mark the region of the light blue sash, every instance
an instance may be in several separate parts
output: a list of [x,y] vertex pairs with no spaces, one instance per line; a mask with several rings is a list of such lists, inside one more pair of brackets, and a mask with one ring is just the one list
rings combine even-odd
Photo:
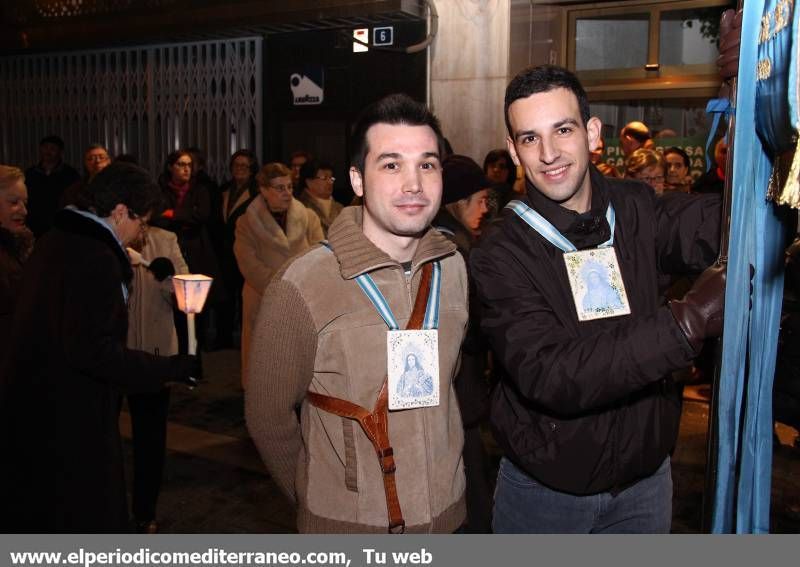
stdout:
[[[401,330],[388,303],[373,279],[369,274],[362,274],[355,278],[356,282],[367,297],[371,302],[390,330]],[[430,288],[423,325],[424,330],[433,330],[438,328],[441,284],[441,266],[439,261],[434,261]],[[332,250],[327,242],[322,242],[325,247]]]
[[[363,274],[355,278],[361,289],[384,320],[390,330],[399,330],[400,328],[385,298],[369,274]],[[434,261],[431,282],[431,289],[428,298],[423,325],[423,329],[428,330],[437,329],[439,321],[440,290],[441,284],[441,267],[439,261]]]
[[[572,252],[576,252],[577,248],[547,220],[532,208],[518,200],[512,200],[504,207],[512,210],[525,222],[549,242],[566,253]],[[609,239],[598,246],[600,248],[613,246],[615,222],[615,211],[610,201],[606,213],[606,218],[610,227],[611,234]]]

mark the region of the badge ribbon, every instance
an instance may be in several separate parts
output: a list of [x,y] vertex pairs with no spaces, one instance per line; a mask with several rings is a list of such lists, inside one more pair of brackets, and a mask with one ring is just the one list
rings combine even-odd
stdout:
[[592,249],[578,251],[576,247],[545,218],[529,206],[519,200],[513,200],[505,206],[513,211],[527,224],[550,243],[564,252],[563,256],[578,320],[585,321],[630,314],[630,308],[614,247],[615,213],[613,206],[610,201],[605,214],[611,233],[609,239]]
[[[532,208],[518,200],[512,200],[504,207],[512,210],[527,224],[552,244],[565,252],[576,252],[577,248],[565,237],[548,221]],[[615,223],[615,211],[610,201],[606,213],[606,218],[609,225],[611,234],[609,239],[597,247],[601,248],[613,246]]]

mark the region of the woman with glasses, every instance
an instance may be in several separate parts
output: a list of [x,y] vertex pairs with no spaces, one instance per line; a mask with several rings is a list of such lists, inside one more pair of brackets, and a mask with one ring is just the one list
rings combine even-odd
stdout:
[[651,149],[639,148],[629,155],[625,162],[625,178],[637,179],[646,183],[654,189],[657,195],[661,195],[665,189],[666,171],[666,163],[661,153]]
[[332,197],[335,179],[331,165],[311,159],[301,166],[299,179],[300,189],[298,200],[317,214],[320,220],[324,234],[327,238],[328,229],[344,207]]
[[229,160],[229,170],[231,177],[221,188],[222,201],[221,205],[222,239],[220,250],[220,267],[228,294],[225,303],[220,305],[218,334],[223,343],[228,342],[233,346],[239,347],[242,311],[241,296],[244,280],[239,270],[233,250],[236,222],[253,200],[259,194],[255,176],[259,169],[258,159],[252,151],[244,149],[235,152]]
[[[185,259],[191,273],[202,274],[218,278],[218,262],[210,236],[209,229],[212,213],[212,197],[207,185],[195,181],[192,153],[186,150],[179,150],[168,155],[162,173],[159,178],[165,209],[151,224],[168,230],[176,234],[182,255]],[[197,321],[199,328],[197,338],[200,347],[205,348],[208,342],[209,312],[214,309],[219,297],[225,294],[218,281],[212,286],[206,307],[203,313],[198,315]],[[185,318],[178,316],[175,321],[181,328],[185,323]],[[178,334],[182,342],[182,353],[184,336],[182,332]]]
[[244,278],[241,352],[242,356],[242,385],[245,389],[246,366],[255,318],[265,289],[276,272],[288,259],[307,250],[312,245],[324,239],[319,217],[292,196],[291,170],[282,163],[271,163],[264,166],[256,176],[260,195],[251,202],[246,211],[237,221],[234,249],[239,268]]

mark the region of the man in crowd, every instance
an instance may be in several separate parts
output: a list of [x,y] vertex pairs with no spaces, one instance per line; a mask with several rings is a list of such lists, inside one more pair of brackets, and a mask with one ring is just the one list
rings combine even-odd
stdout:
[[[463,260],[452,243],[429,225],[439,208],[442,190],[441,156],[445,146],[438,122],[426,107],[401,94],[386,97],[364,110],[354,129],[350,179],[355,193],[364,199],[361,207],[347,207],[330,227],[327,246],[317,246],[286,264],[265,292],[255,329],[246,398],[246,415],[249,430],[277,485],[296,504],[299,532],[453,532],[465,519],[461,422],[452,383],[466,322],[467,283]],[[434,388],[407,396],[398,385],[409,359],[430,379]]]
[[25,171],[26,184],[29,192],[28,215],[27,223],[37,238],[51,228],[57,211],[61,208],[62,199],[65,190],[80,179],[78,172],[63,161],[64,140],[57,136],[47,136],[40,141],[39,148],[39,162]]
[[666,191],[689,192],[693,181],[690,171],[690,159],[686,152],[680,148],[676,147],[671,147],[664,150],[663,154],[666,165]]
[[63,193],[60,204],[63,207],[77,203],[79,194],[101,170],[108,166],[111,162],[108,152],[105,147],[99,144],[91,144],[84,153],[83,161],[84,165],[84,176],[80,179],[68,187]]
[[673,193],[659,198],[642,182],[605,178],[588,162],[601,133],[600,119],[590,116],[586,94],[576,77],[564,68],[545,66],[525,70],[511,81],[506,91],[505,108],[509,151],[526,172],[527,197],[511,204],[471,253],[471,267],[482,305],[482,326],[505,374],[494,393],[491,417],[495,436],[504,453],[497,481],[493,526],[498,533],[553,532],[567,533],[666,532],[670,530],[672,486],[669,456],[677,436],[682,400],[669,373],[689,365],[705,339],[721,333],[725,269],[714,267],[703,273],[683,299],[662,305],[657,286],[659,274],[699,272],[714,262],[718,248],[720,213],[719,199]]
[[310,153],[302,150],[299,150],[292,153],[290,157],[289,164],[291,169],[292,175],[291,175],[293,187],[295,188],[295,193],[298,194],[301,189],[299,181],[300,181],[300,172],[303,165],[311,159]]
[[636,150],[640,148],[653,149],[652,134],[649,128],[643,123],[639,121],[632,121],[627,124],[621,129],[620,136],[620,143],[623,153],[626,158],[632,154]]
[[109,166],[94,178],[78,207],[69,207],[57,213],[54,226],[37,244],[24,269],[15,311],[7,366],[1,373],[3,384],[0,405],[2,455],[13,465],[1,468],[0,483],[4,488],[3,532],[42,533],[117,533],[129,531],[127,503],[118,420],[122,393],[157,392],[168,382],[182,381],[194,385],[201,371],[198,357],[183,355],[166,357],[127,348],[128,308],[132,270],[125,246],[137,237],[160,200],[159,189],[145,170],[130,164],[119,163]]
[[711,168],[699,177],[694,183],[691,188],[691,192],[698,193],[723,194],[726,173],[725,168],[727,158],[728,144],[724,137],[718,140],[714,147],[714,163]]

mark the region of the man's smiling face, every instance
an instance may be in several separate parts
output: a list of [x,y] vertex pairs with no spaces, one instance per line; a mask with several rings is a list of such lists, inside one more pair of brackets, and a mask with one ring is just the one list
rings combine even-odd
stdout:
[[545,196],[567,208],[582,213],[589,209],[591,202],[591,186],[589,174],[590,151],[597,147],[600,137],[601,123],[596,117],[590,118],[587,124],[583,123],[577,98],[569,89],[556,88],[514,101],[508,108],[508,112],[512,133],[506,140],[515,163],[523,165],[527,179]]

